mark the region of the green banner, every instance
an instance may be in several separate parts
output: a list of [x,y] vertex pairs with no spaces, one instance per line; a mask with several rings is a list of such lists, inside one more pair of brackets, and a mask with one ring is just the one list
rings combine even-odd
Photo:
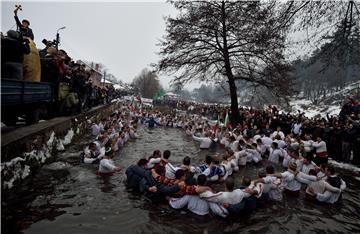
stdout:
[[165,91],[163,89],[159,89],[161,90],[158,90],[155,94],[153,98],[155,100],[157,100],[161,97],[165,95]]

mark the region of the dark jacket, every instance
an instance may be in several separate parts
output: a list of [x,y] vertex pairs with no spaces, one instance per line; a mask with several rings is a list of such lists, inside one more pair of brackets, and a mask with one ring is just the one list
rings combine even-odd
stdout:
[[34,39],[34,35],[31,28],[24,28],[21,23],[18,17],[18,16],[15,15],[14,17],[18,28],[22,34],[23,36],[31,38],[33,41]]
[[126,183],[127,187],[137,191],[141,190],[140,189],[140,183],[141,181],[145,176],[146,169],[143,168],[137,165],[131,165],[131,166],[127,168],[125,173],[126,173],[127,178]]
[[[152,201],[155,202],[159,202],[165,198],[165,196],[170,196],[176,193],[180,190],[180,188],[177,184],[170,186],[165,185],[160,183],[154,179],[152,175],[150,170],[146,170],[145,175],[140,182],[140,192],[144,192],[146,197]],[[155,193],[149,192],[148,189],[153,186],[157,186],[157,192]]]
[[23,63],[24,55],[25,54],[29,54],[30,52],[30,48],[28,43],[21,38],[17,39],[9,38],[10,37],[6,37],[1,39],[1,46],[2,48],[1,53],[1,57],[2,63],[8,62]]
[[155,121],[155,120],[152,116],[148,121],[145,122],[149,124],[147,125],[151,128],[155,127],[155,123],[157,125],[162,125]]
[[356,133],[356,129],[354,128],[350,129],[347,129],[342,132],[342,137],[341,137],[343,142],[348,142],[350,143],[354,141],[354,137]]

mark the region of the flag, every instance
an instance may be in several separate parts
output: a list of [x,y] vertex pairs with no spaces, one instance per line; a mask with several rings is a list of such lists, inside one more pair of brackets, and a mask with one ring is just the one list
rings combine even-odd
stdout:
[[142,102],[140,95],[139,95],[136,97],[139,103],[141,104]]
[[132,111],[135,111],[136,109],[136,105],[135,107],[136,104],[134,99],[134,95],[133,97],[132,95],[131,102],[130,106],[129,106]]
[[231,128],[231,126],[229,120],[229,115],[227,111],[224,122],[224,126],[229,129]]
[[136,98],[138,102],[136,103],[137,105],[136,106],[140,111],[142,108],[142,100],[139,94],[137,97],[136,95]]
[[214,131],[216,131],[220,126],[220,120],[219,115],[218,113],[218,118],[216,123],[213,127]]
[[154,96],[153,99],[156,100],[165,95],[165,93],[163,89],[161,89],[157,91]]

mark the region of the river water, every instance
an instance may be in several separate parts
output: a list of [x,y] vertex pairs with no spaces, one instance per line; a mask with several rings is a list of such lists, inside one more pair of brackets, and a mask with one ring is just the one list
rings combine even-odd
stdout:
[[[43,167],[31,180],[26,181],[23,186],[7,195],[2,202],[2,233],[15,233],[19,231],[26,233],[131,233],[281,233],[360,233],[360,181],[355,178],[355,173],[347,170],[339,171],[347,184],[342,201],[337,204],[327,206],[309,203],[303,199],[303,194],[298,198],[284,197],[284,201],[280,203],[269,203],[262,207],[258,208],[256,212],[250,216],[233,217],[224,219],[210,215],[203,217],[195,215],[188,211],[180,211],[171,209],[167,204],[153,205],[138,195],[129,193],[124,186],[125,174],[125,168],[134,163],[141,157],[148,156],[156,149],[164,150],[169,149],[172,153],[170,159],[175,165],[181,163],[183,156],[189,156],[194,164],[202,162],[208,151],[200,151],[197,143],[178,129],[170,129],[158,128],[150,130],[146,128],[139,128],[141,139],[129,142],[115,158],[116,163],[121,165],[124,169],[107,180],[96,176],[96,165],[84,165],[79,163],[79,153],[85,145],[91,141],[91,137],[85,137],[58,156],[57,162]],[[253,179],[259,166],[247,166],[234,175],[238,186],[241,175],[250,175]],[[217,189],[221,190],[222,186],[218,185]]]

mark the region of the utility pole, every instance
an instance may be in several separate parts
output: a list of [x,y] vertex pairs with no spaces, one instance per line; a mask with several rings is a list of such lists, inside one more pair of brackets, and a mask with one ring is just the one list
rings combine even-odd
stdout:
[[60,40],[59,31],[64,29],[67,27],[64,26],[62,27],[57,30],[56,39],[56,48],[58,51],[58,47],[60,43]]

